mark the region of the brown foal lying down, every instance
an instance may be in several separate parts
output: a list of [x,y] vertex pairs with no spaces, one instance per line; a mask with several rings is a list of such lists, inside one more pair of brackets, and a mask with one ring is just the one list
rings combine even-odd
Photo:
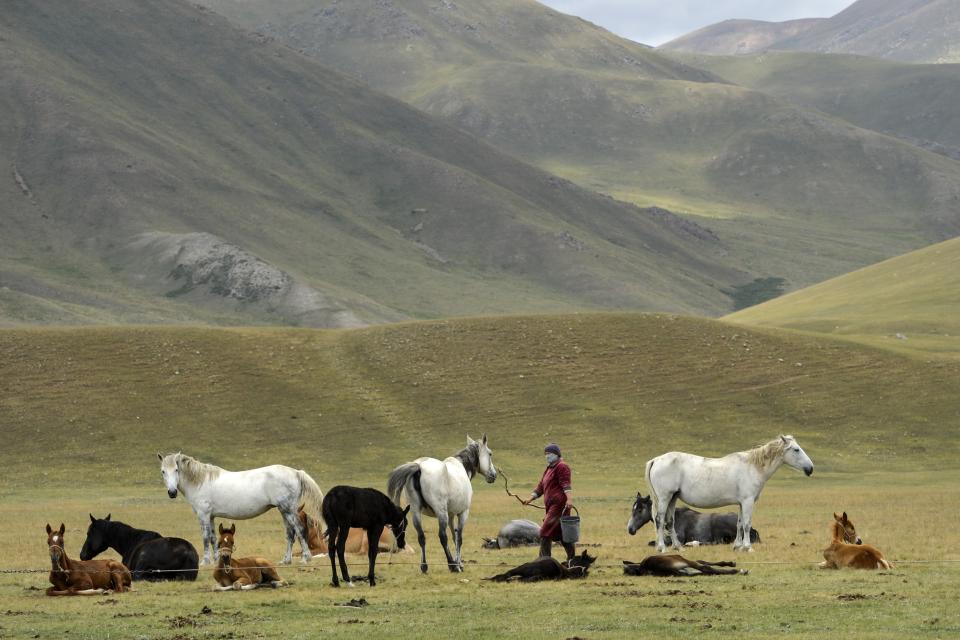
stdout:
[[113,592],[119,593],[129,590],[132,579],[130,571],[120,562],[112,560],[92,560],[86,561],[72,560],[66,555],[64,539],[65,525],[61,524],[59,530],[54,530],[48,523],[46,529],[48,536],[48,547],[51,560],[51,571],[48,578],[52,585],[45,593],[49,596],[97,595]]
[[859,544],[860,539],[856,534],[855,528],[845,512],[841,515],[834,513],[834,520],[830,526],[832,542],[823,552],[824,562],[820,564],[821,568],[889,569],[893,567],[886,559],[880,550],[868,544]]
[[624,561],[624,574],[638,576],[648,575],[665,577],[672,576],[721,575],[748,574],[747,570],[731,568],[717,568],[721,567],[736,567],[736,562],[709,562],[701,560],[689,560],[677,554],[650,555],[639,563]]
[[230,529],[226,529],[220,523],[218,546],[220,557],[213,575],[218,585],[215,589],[220,591],[233,590],[248,590],[268,585],[276,588],[286,584],[280,577],[269,561],[261,557],[239,558],[232,558],[235,544],[234,537],[236,528],[234,523]]

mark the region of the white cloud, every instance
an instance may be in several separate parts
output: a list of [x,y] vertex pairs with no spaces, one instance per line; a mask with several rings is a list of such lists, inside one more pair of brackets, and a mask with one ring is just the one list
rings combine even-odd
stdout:
[[667,2],[660,0],[539,0],[544,4],[562,12],[579,16],[622,36],[651,45],[658,45],[689,32],[727,19],[738,18],[777,21],[814,17],[829,17],[849,6],[853,0],[674,0]]

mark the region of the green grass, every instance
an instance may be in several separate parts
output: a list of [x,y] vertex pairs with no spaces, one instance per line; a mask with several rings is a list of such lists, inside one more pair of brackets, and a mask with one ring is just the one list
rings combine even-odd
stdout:
[[[67,523],[68,551],[76,555],[90,512],[198,541],[198,525],[186,502],[165,497],[155,452],[181,450],[233,470],[278,462],[305,469],[326,489],[338,483],[381,487],[393,466],[420,455],[446,456],[463,446],[466,434],[488,433],[495,458],[520,494],[532,487],[541,472],[543,442],[558,440],[572,466],[585,539],[601,564],[586,582],[551,585],[493,585],[479,580],[530,558],[531,550],[492,552],[479,550],[481,536],[490,536],[509,518],[540,516],[479,479],[465,538],[466,574],[452,576],[442,569],[434,529],[428,529],[429,574],[422,577],[406,555],[380,567],[381,586],[336,591],[328,587],[328,565],[280,570],[294,585],[286,590],[214,595],[209,575],[198,584],[140,585],[134,594],[88,599],[54,599],[43,597],[46,573],[0,574],[0,629],[5,636],[192,638],[225,637],[350,637],[371,627],[430,638],[450,635],[439,619],[456,618],[473,637],[503,636],[616,638],[648,633],[816,637],[843,622],[848,637],[944,636],[960,626],[952,604],[957,559],[957,442],[953,428],[960,373],[956,360],[924,359],[818,336],[667,315],[608,314],[448,320],[352,330],[161,328],[6,329],[0,332],[0,419],[6,435],[0,477],[0,542],[6,550],[4,568],[45,568],[44,524]],[[753,521],[764,541],[753,555],[736,557],[751,575],[685,581],[625,578],[617,566],[621,559],[643,558],[650,529],[631,539],[624,531],[632,496],[643,487],[642,465],[648,458],[673,448],[720,456],[786,433],[793,433],[817,464],[812,477],[781,469],[766,487]],[[822,572],[816,569],[830,516],[835,510],[848,510],[862,536],[899,564],[890,573]],[[239,552],[280,558],[283,530],[274,514],[238,524]],[[728,547],[685,550],[691,558],[730,559]],[[361,611],[333,605],[361,595],[372,603]]]
[[949,354],[955,357],[960,355],[960,320],[956,312],[960,303],[960,240],[954,239],[913,252],[727,316],[728,320],[749,325],[779,327],[830,334],[899,351],[917,352],[923,355]]

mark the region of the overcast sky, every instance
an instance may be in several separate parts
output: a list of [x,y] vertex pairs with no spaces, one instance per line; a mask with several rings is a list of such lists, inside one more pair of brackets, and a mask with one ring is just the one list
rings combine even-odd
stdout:
[[732,18],[776,21],[814,17],[830,17],[850,5],[855,0],[602,0],[539,0],[544,4],[563,12],[581,17],[629,39],[655,46],[702,27]]

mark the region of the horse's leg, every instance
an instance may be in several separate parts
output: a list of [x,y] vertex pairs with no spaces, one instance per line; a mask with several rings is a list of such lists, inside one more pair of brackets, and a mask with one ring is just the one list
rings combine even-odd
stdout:
[[679,497],[679,492],[674,494],[669,501],[667,508],[665,528],[669,528],[672,542],[672,546],[676,549],[682,549],[683,545],[676,531],[676,504]]
[[328,556],[330,560],[332,572],[332,578],[331,585],[334,587],[340,587],[339,582],[336,561],[337,563],[336,552],[337,546],[336,542],[338,538],[339,530],[338,526],[336,522],[328,522],[327,534],[328,536]]
[[653,517],[656,528],[656,548],[658,553],[663,553],[666,549],[666,545],[664,540],[665,534],[665,529],[666,507],[669,503],[673,495],[667,496],[665,500],[658,492],[652,490],[653,504]]
[[413,509],[413,523],[417,533],[419,545],[421,549],[421,561],[420,568],[423,574],[428,571],[428,567],[426,559],[425,546],[426,538],[423,530],[421,513],[419,509],[419,504],[417,507]]
[[294,510],[282,507],[278,507],[285,523],[287,546],[286,552],[281,562],[283,564],[291,564],[294,539],[299,539],[303,556],[303,562],[308,563],[312,557],[310,553],[308,545],[303,534],[301,523]]
[[379,550],[379,540],[384,528],[382,526],[378,528],[372,528],[367,530],[368,553],[369,566],[368,573],[368,582],[371,587],[376,585],[375,576],[375,566],[376,560]]
[[750,541],[750,532],[754,502],[751,498],[740,502],[740,508],[737,527],[737,536],[733,547],[734,551],[739,550],[750,552],[753,551]]
[[343,526],[340,530],[337,540],[336,551],[340,566],[342,576],[344,581],[348,586],[353,587],[354,585],[350,577],[348,567],[345,558],[345,552],[347,539],[349,535],[350,527],[348,526]]
[[452,572],[457,572],[461,570],[455,562],[453,557],[450,552],[449,547],[447,533],[447,529],[449,525],[449,517],[446,511],[441,511],[435,510],[439,525],[439,540],[444,551],[448,565],[448,569]]
[[462,539],[464,527],[469,516],[469,510],[467,510],[457,516],[457,525],[454,534],[454,540],[456,551],[456,562],[462,572],[464,568],[462,558]]
[[201,564],[208,565],[212,563],[212,555],[216,549],[215,542],[215,538],[213,538],[213,519],[210,515],[203,513],[197,513],[200,524],[204,552]]

